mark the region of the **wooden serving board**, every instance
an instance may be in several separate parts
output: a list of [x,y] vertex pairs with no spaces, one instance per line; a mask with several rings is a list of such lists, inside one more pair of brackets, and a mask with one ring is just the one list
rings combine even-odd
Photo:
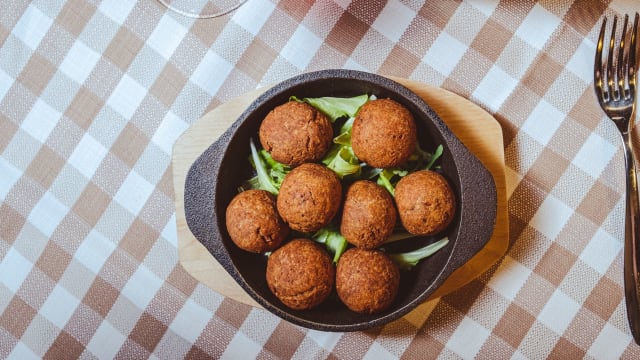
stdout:
[[[492,237],[482,250],[460,268],[455,271],[431,297],[433,299],[454,291],[481,274],[504,255],[508,247],[508,221],[502,129],[493,117],[477,105],[449,91],[406,79],[391,78],[411,89],[425,100],[468,148],[472,151],[489,170],[493,176],[497,187],[497,214],[496,225]],[[184,210],[184,192],[185,178],[192,163],[231,125],[256,97],[267,89],[264,88],[250,92],[219,106],[195,122],[174,144],[172,160],[175,195],[179,258],[180,262],[184,269],[196,279],[221,294],[243,303],[260,307],[235,281],[189,230],[186,222]]]

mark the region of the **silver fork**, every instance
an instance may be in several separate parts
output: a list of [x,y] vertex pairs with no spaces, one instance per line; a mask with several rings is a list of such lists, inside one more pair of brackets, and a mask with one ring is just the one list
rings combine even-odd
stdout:
[[616,34],[617,16],[614,16],[606,60],[603,64],[603,52],[605,37],[606,17],[603,21],[598,40],[595,57],[594,76],[595,92],[601,107],[609,118],[613,121],[621,135],[624,146],[624,152],[626,176],[626,206],[624,252],[624,281],[627,315],[631,332],[636,343],[640,345],[640,268],[640,251],[638,247],[640,234],[640,214],[636,173],[635,160],[632,147],[631,134],[635,112],[637,72],[636,57],[639,14],[636,12],[633,27],[627,32],[629,16],[625,15],[623,28],[616,52]]

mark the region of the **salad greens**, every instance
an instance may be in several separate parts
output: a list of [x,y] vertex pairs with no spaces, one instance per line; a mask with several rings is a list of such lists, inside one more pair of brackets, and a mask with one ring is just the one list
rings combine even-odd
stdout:
[[416,144],[416,150],[405,164],[395,168],[381,169],[374,175],[377,176],[377,184],[382,186],[389,191],[390,195],[394,195],[395,186],[400,179],[410,173],[421,170],[428,170],[432,168],[436,160],[443,154],[443,146],[439,145],[433,153],[426,152],[420,148],[419,144]]
[[[374,181],[385,188],[393,197],[396,184],[401,178],[414,171],[431,169],[443,152],[443,148],[440,144],[433,153],[429,153],[416,144],[416,150],[405,164],[399,167],[386,169],[374,168],[359,160],[353,151],[351,144],[351,130],[355,117],[361,106],[376,97],[365,94],[349,98],[327,97],[300,99],[292,95],[289,100],[308,103],[329,117],[334,126],[334,135],[333,144],[321,162],[336,173],[340,179],[347,181],[355,181],[361,179]],[[249,160],[256,171],[256,176],[245,182],[238,190],[242,191],[248,189],[262,189],[277,195],[284,178],[291,168],[274,160],[266,150],[262,149],[258,150],[252,138],[250,142],[251,155]],[[327,249],[333,256],[333,262],[336,263],[349,244],[335,225],[329,225],[309,236],[314,240],[325,245]],[[445,238],[435,243],[408,253],[390,255],[402,269],[409,269],[416,264],[419,260],[431,255],[448,243],[448,239]],[[385,243],[415,237],[398,225],[393,233]]]
[[335,122],[337,119],[345,117],[355,117],[356,114],[361,106],[365,103],[370,100],[368,94],[364,94],[359,96],[348,98],[331,97],[309,98],[298,99],[297,97],[291,95],[290,100],[301,102],[305,102],[311,105],[329,117],[332,122]]
[[311,238],[315,241],[319,243],[325,244],[327,249],[333,256],[333,262],[337,263],[339,259],[342,254],[346,249],[348,244],[346,240],[339,231],[339,230],[332,226],[328,226],[314,233]]
[[256,170],[256,176],[248,180],[239,190],[242,191],[248,189],[260,189],[268,191],[273,194],[277,195],[285,175],[291,170],[289,166],[285,165],[274,160],[268,152],[264,149],[258,150],[255,145],[253,139],[250,139],[250,147],[251,151],[250,162]]
[[403,270],[409,270],[415,266],[421,260],[425,258],[430,256],[448,244],[449,240],[446,237],[434,243],[432,243],[420,248],[412,251],[403,253],[389,254],[392,260]]

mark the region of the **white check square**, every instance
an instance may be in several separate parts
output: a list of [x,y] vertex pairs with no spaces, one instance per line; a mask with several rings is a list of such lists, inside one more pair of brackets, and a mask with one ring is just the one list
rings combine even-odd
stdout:
[[595,132],[590,134],[574,158],[572,163],[594,178],[598,178],[613,158],[618,148]]
[[549,194],[538,209],[531,220],[530,225],[543,234],[550,240],[554,240],[562,230],[573,213],[573,209],[557,198],[550,194]]
[[495,291],[507,299],[512,301],[530,276],[532,271],[528,268],[509,256],[506,256],[490,280],[487,285]]
[[54,129],[61,117],[61,113],[42,100],[38,99],[31,110],[27,115],[21,125],[21,128],[34,138],[42,143],[44,143],[51,132]]
[[305,26],[300,24],[280,53],[286,60],[297,68],[301,70],[305,69],[322,44],[322,40]]
[[602,275],[606,274],[611,265],[623,248],[623,243],[601,228],[600,228],[586,246],[580,255],[579,258]]
[[140,309],[143,310],[147,307],[157,292],[163,284],[163,280],[159,278],[144,265],[140,265],[137,270],[129,279],[129,280],[122,289],[122,294],[128,298],[134,304]]
[[121,332],[112,325],[109,321],[106,320],[101,322],[101,324],[91,338],[91,340],[87,346],[87,349],[96,356],[102,359],[112,359],[116,357],[117,353],[127,339]]
[[187,33],[187,29],[181,24],[174,20],[170,13],[166,13],[161,19],[147,40],[147,45],[151,48],[156,51],[166,59],[170,59],[176,49],[184,38]]
[[561,20],[552,13],[548,11],[538,4],[536,4],[529,12],[527,16],[518,28],[515,34],[521,38],[530,45],[540,51],[548,41],[561,22]]
[[241,332],[237,332],[232,339],[225,350],[221,357],[221,360],[248,359],[256,359],[261,350],[262,346]]
[[90,180],[106,155],[108,151],[104,146],[88,133],[84,135],[70,156],[68,162],[82,174]]
[[457,65],[468,49],[467,45],[461,42],[447,33],[443,31],[436,39],[425,55],[422,60],[423,63],[427,64],[444,76],[449,76],[453,70]]
[[69,211],[69,208],[61,202],[50,192],[46,192],[32,210],[28,217],[28,221],[46,236],[50,237],[53,233],[59,224]]
[[190,342],[195,343],[195,342],[208,323],[212,315],[210,311],[194,302],[194,301],[189,298],[182,307],[170,325],[169,328]]
[[552,105],[543,99],[542,99],[531,113],[523,125],[521,130],[527,133],[532,138],[539,142],[542,145],[547,145],[550,140],[565,118],[567,116]]
[[100,55],[81,41],[77,40],[73,45],[60,65],[60,70],[67,76],[79,84],[84,83],[97,63],[100,58]]
[[169,111],[165,116],[152,138],[151,141],[157,145],[167,154],[172,154],[172,148],[177,138],[190,126],[171,111]]
[[114,198],[117,202],[134,215],[140,214],[139,213],[154,190],[154,186],[136,172],[135,171],[131,171],[119,189]]
[[580,44],[566,65],[566,68],[571,72],[575,74],[587,84],[593,82],[593,57],[595,53],[596,46],[591,39],[585,38]]
[[22,16],[18,21],[13,28],[12,33],[34,51],[37,48],[41,41],[44,37],[53,23],[53,20],[51,19],[33,4],[30,4],[24,12]]
[[79,300],[60,285],[58,283],[54,288],[38,312],[60,329],[63,329],[65,325],[71,317],[81,300]]
[[81,243],[74,255],[75,259],[89,269],[95,274],[98,274],[100,270],[106,261],[111,256],[117,245],[96,230],[92,230]]
[[387,2],[387,3],[372,25],[372,27],[393,42],[398,42],[408,27],[415,16],[415,12],[408,7],[396,0],[392,0]]
[[257,35],[259,31],[272,13],[276,6],[272,2],[265,0],[252,0],[251,6],[242,6],[235,11],[231,19],[234,22],[252,34]]
[[17,250],[11,247],[0,263],[0,282],[13,292],[16,293],[31,271],[34,265]]
[[215,95],[224,82],[227,77],[233,69],[233,65],[212,51],[208,51],[201,62],[195,70],[190,79],[190,81],[197,85],[210,95]]
[[478,10],[484,15],[488,17],[491,16],[497,7],[499,3],[500,2],[490,1],[475,1],[470,3],[471,6]]
[[375,341],[369,348],[362,360],[387,360],[385,359],[391,360],[396,359],[399,357],[392,354],[379,343]]
[[132,78],[128,74],[124,74],[121,80],[116,87],[107,101],[107,104],[126,119],[130,119],[147,94],[147,89]]
[[494,65],[482,80],[471,96],[487,106],[492,111],[496,112],[517,86],[518,81],[512,77],[500,67]]
[[546,303],[538,316],[538,320],[558,335],[562,335],[569,326],[571,322],[580,309],[580,305],[560,290],[558,288]]
[[27,345],[22,342],[18,342],[9,355],[7,359],[34,360],[41,359],[43,358],[32,351]]
[[587,352],[593,359],[609,359],[613,360],[622,358],[623,354],[632,340],[629,334],[622,331],[608,323],[607,322]]
[[460,356],[465,359],[473,359],[489,336],[490,332],[483,326],[472,319],[465,316],[460,324],[447,343],[447,347]]
[[109,0],[105,0],[100,3],[98,10],[120,25],[123,24],[126,19],[136,3],[135,1]]

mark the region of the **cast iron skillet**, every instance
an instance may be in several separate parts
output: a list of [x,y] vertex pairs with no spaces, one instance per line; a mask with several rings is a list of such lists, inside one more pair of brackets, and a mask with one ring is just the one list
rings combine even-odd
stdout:
[[[350,70],[324,70],[300,75],[279,83],[257,98],[219,139],[213,143],[192,165],[186,177],[184,201],[186,220],[193,234],[248,294],[266,309],[289,322],[313,329],[327,331],[355,331],[385,324],[401,317],[426,300],[451,273],[467,261],[487,243],[493,232],[496,214],[496,189],[492,176],[476,157],[461,143],[437,115],[421,98],[401,84],[375,74]],[[260,123],[267,113],[275,107],[286,102],[292,94],[300,98],[328,96],[344,97],[361,95],[365,93],[382,98],[390,97],[407,107],[415,115],[420,143],[423,149],[431,152],[439,144],[443,144],[444,152],[440,160],[442,174],[451,182],[458,201],[457,215],[450,227],[437,237],[423,237],[386,246],[388,252],[408,251],[448,235],[450,241],[447,246],[408,272],[402,272],[400,290],[395,302],[387,312],[371,315],[356,314],[345,307],[334,293],[320,306],[311,310],[297,311],[287,308],[268,289],[265,278],[266,256],[246,252],[236,247],[230,239],[225,227],[225,212],[239,185],[255,174],[248,160],[250,155],[249,138],[259,144],[257,133]]]

